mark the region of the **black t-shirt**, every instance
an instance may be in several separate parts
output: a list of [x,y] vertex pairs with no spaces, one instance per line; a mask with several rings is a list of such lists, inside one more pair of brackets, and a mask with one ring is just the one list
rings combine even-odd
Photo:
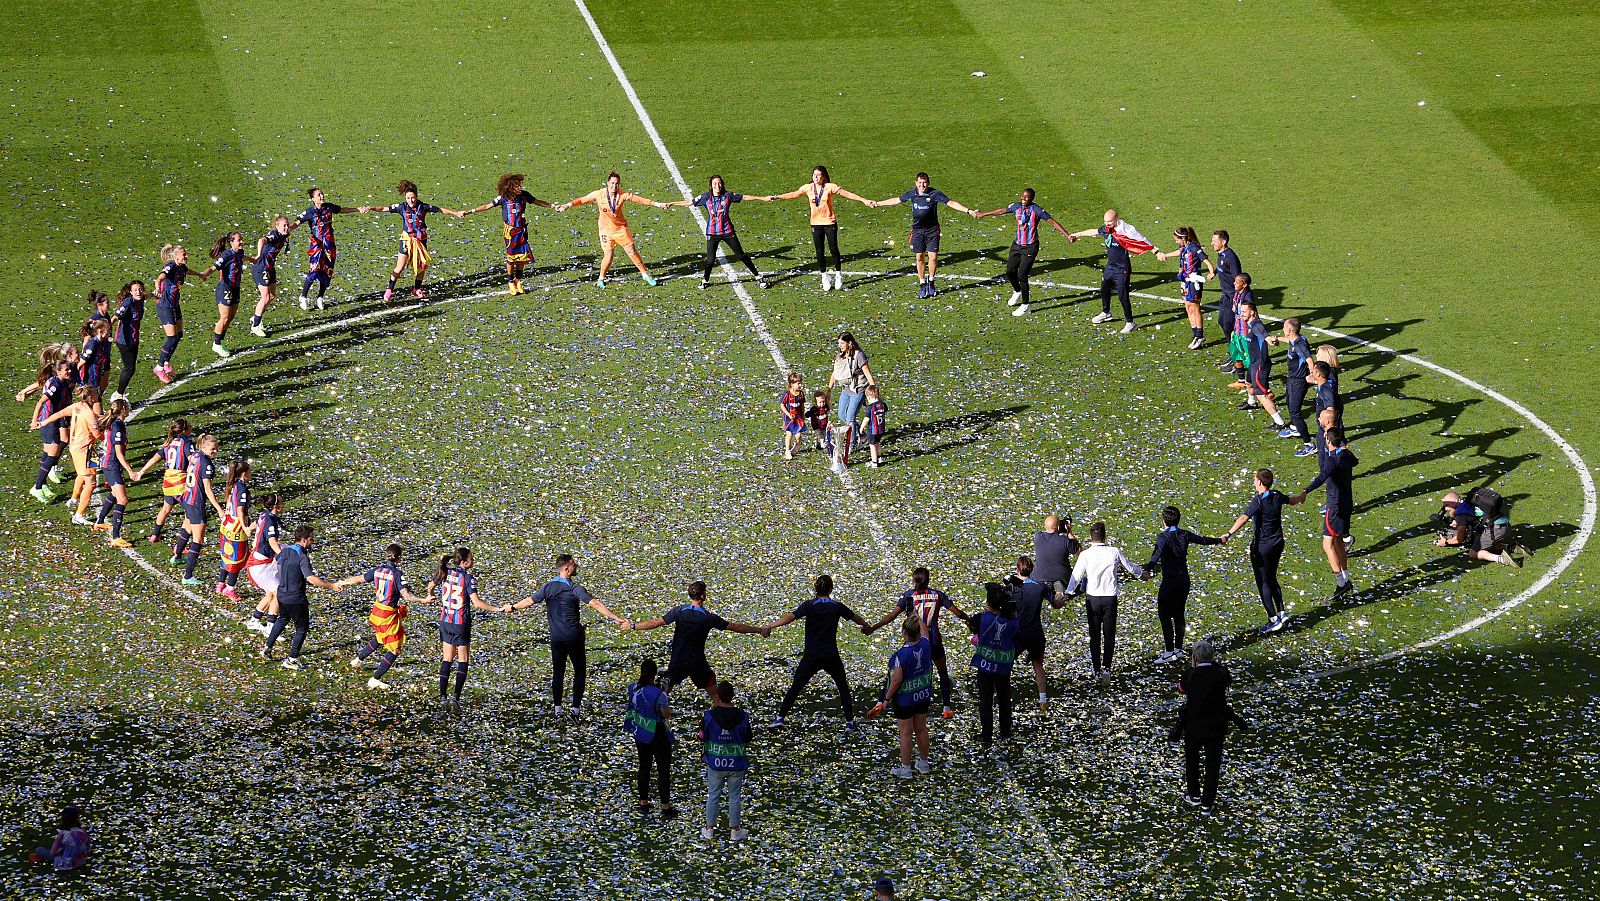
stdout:
[[686,604],[668,611],[663,617],[664,622],[676,625],[671,643],[671,660],[677,662],[704,660],[706,640],[713,629],[725,630],[729,627],[727,621],[702,607]]
[[1284,544],[1281,516],[1286,496],[1277,490],[1270,490],[1257,495],[1252,499],[1245,511],[1245,515],[1251,518],[1253,526],[1252,545],[1261,548]]
[[853,619],[854,614],[847,606],[830,598],[816,598],[802,602],[796,607],[792,615],[797,619],[805,619],[804,655],[808,657],[829,657],[838,655],[837,640],[837,628],[840,619]]
[[1081,549],[1078,541],[1064,533],[1038,532],[1034,539],[1034,570],[1032,576],[1035,580],[1045,584],[1068,581],[1072,568],[1072,559]]
[[1054,587],[1039,582],[1030,577],[1013,587],[1013,595],[1018,607],[1019,633],[1038,634],[1043,632],[1041,616],[1044,603],[1055,596]]

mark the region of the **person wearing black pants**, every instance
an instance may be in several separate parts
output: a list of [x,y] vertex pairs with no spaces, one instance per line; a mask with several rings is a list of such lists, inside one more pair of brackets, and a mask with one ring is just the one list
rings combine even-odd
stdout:
[[984,612],[971,618],[968,623],[976,639],[976,648],[971,662],[976,672],[981,732],[980,743],[985,750],[992,746],[994,730],[995,706],[999,707],[999,735],[1002,740],[1010,739],[1012,731],[1012,711],[1011,674],[1017,651],[1016,638],[1020,630],[1017,606],[1009,587],[991,582],[986,588],[986,608]]
[[1259,595],[1268,618],[1266,623],[1257,630],[1262,634],[1280,631],[1288,622],[1278,571],[1285,545],[1282,527],[1282,508],[1297,501],[1273,489],[1274,476],[1271,470],[1263,468],[1254,473],[1254,486],[1256,493],[1244,511],[1221,538],[1225,544],[1248,522],[1253,524],[1253,533],[1249,549],[1250,561]]
[[1091,661],[1096,678],[1102,682],[1108,681],[1112,667],[1117,617],[1118,589],[1117,576],[1119,569],[1128,572],[1135,578],[1144,579],[1146,574],[1138,565],[1128,561],[1119,549],[1107,544],[1107,532],[1104,522],[1094,522],[1090,528],[1090,544],[1080,553],[1067,587],[1067,594],[1075,594],[1080,588],[1085,590]]
[[[809,221],[811,225],[818,269],[822,279],[822,291],[843,290],[842,261],[838,245],[838,229],[834,198],[839,195],[864,204],[871,204],[868,200],[833,183],[826,167],[818,164],[813,170],[811,181],[793,191],[767,198],[775,200],[789,200],[803,197],[807,200],[810,213]],[[824,243],[832,253],[833,265],[832,280],[826,265]]]
[[[720,246],[725,243],[733,257],[743,263],[760,286],[766,288],[767,284],[750,257],[744,250],[731,222],[730,209],[732,204],[750,200],[772,202],[775,197],[728,193],[722,176],[713,174],[709,181],[709,190],[693,199],[658,204],[660,208],[697,206],[705,210],[705,224],[706,249],[702,267],[702,275],[699,287],[703,289],[709,286],[710,275]],[[833,245],[836,267],[839,256],[835,228]]]
[[[1236,278],[1242,271],[1242,265],[1236,253],[1229,247],[1229,236],[1227,230],[1218,230],[1213,233],[1211,244],[1217,258],[1212,276],[1218,282],[1220,293],[1218,304],[1218,325],[1225,345],[1234,331],[1235,321],[1234,295]],[[1231,371],[1231,359],[1225,359],[1222,363],[1224,371]]]
[[979,219],[1012,213],[1016,220],[1016,235],[1008,255],[1006,276],[1014,291],[1007,304],[1013,308],[1013,316],[1024,316],[1029,310],[1029,275],[1040,250],[1039,232],[1041,222],[1046,222],[1064,236],[1068,236],[1065,228],[1048,213],[1034,202],[1035,190],[1026,187],[1019,195],[1019,201],[1011,203],[1006,208],[972,213],[974,219]]
[[846,671],[837,647],[837,627],[840,620],[849,620],[866,631],[871,627],[861,616],[831,597],[834,587],[832,577],[823,573],[814,582],[814,598],[801,603],[791,612],[785,614],[762,629],[767,633],[802,618],[807,622],[802,655],[794,673],[793,680],[780,705],[774,728],[781,727],[785,717],[794,706],[800,693],[818,671],[828,672],[838,688],[847,733],[856,730],[851,696]]
[[124,398],[138,363],[139,331],[144,313],[144,285],[141,281],[135,280],[124,285],[118,296],[115,309],[111,316],[113,323],[113,340],[119,351],[121,364],[116,395]]
[[1185,801],[1208,815],[1212,812],[1216,799],[1225,739],[1229,726],[1236,718],[1227,701],[1226,691],[1232,680],[1229,671],[1215,661],[1215,650],[1209,641],[1196,642],[1191,655],[1192,667],[1181,677],[1179,689],[1187,698],[1171,737],[1175,739],[1180,732],[1185,742]]
[[288,655],[281,664],[287,669],[299,670],[304,668],[299,659],[310,624],[307,586],[314,586],[335,591],[342,591],[343,587],[314,575],[308,552],[313,542],[314,530],[308,525],[301,525],[295,529],[295,542],[285,547],[277,556],[279,617],[272,626],[259,655],[264,659],[270,659],[273,646],[291,622],[296,627]]
[[1298,318],[1289,318],[1283,322],[1283,336],[1275,336],[1268,339],[1271,344],[1285,343],[1289,344],[1286,356],[1287,369],[1285,382],[1288,426],[1277,431],[1280,438],[1297,438],[1303,444],[1310,443],[1310,434],[1303,413],[1303,407],[1308,388],[1308,376],[1312,352],[1309,344],[1301,334],[1301,325]]
[[563,694],[567,666],[570,661],[574,671],[571,715],[575,720],[580,714],[586,682],[586,630],[579,616],[582,606],[588,606],[622,628],[627,629],[627,621],[610,611],[607,606],[574,581],[578,567],[572,554],[560,554],[556,560],[557,576],[545,584],[532,596],[512,605],[514,611],[541,603],[546,605],[552,656],[552,698],[557,716],[564,715]]
[[657,685],[658,670],[655,660],[646,657],[641,663],[639,678],[628,690],[628,710],[625,720],[625,728],[635,740],[638,754],[637,769],[638,809],[642,815],[651,812],[650,783],[652,767],[656,772],[663,819],[672,819],[677,812],[671,801],[671,761],[674,739],[669,723],[671,708],[668,694]]
[[1162,510],[1163,530],[1159,533],[1149,561],[1145,568],[1148,573],[1159,567],[1161,575],[1157,599],[1157,610],[1163,633],[1165,652],[1156,658],[1156,663],[1167,663],[1182,658],[1186,631],[1186,604],[1191,585],[1187,556],[1190,545],[1219,545],[1223,539],[1199,535],[1179,527],[1181,512],[1176,506],[1167,506]]
[[1106,253],[1100,289],[1102,311],[1090,320],[1095,323],[1112,321],[1110,298],[1114,292],[1119,299],[1124,321],[1122,333],[1128,333],[1136,329],[1130,301],[1129,284],[1131,276],[1131,254],[1140,254],[1154,250],[1155,246],[1130,224],[1122,221],[1114,209],[1105,211],[1102,227],[1070,233],[1067,238],[1074,242],[1080,238],[1102,237]]

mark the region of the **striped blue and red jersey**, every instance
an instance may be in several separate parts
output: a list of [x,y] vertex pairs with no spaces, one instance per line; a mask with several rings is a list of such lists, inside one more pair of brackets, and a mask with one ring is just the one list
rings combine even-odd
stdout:
[[224,508],[226,517],[237,520],[242,523],[248,522],[251,499],[247,483],[242,480],[236,480],[229,486],[228,493]]
[[298,217],[298,221],[307,224],[310,230],[310,239],[315,242],[326,245],[334,245],[334,237],[332,225],[332,218],[334,214],[343,212],[343,208],[338,205],[326,202],[322,207],[311,206]]
[[187,435],[180,435],[167,442],[162,449],[166,470],[187,470],[189,459],[193,451],[193,443]]
[[187,265],[169,261],[163,267],[158,277],[158,291],[159,303],[174,307],[178,304],[182,287],[189,272]]
[[1037,243],[1039,239],[1039,222],[1053,218],[1035,203],[1027,203],[1013,202],[1007,208],[1008,212],[1012,212],[1015,216],[1017,224],[1015,243],[1026,246]]
[[214,261],[219,273],[220,283],[226,286],[231,293],[237,294],[240,290],[245,256],[242,250],[226,249]]
[[135,345],[139,339],[139,329],[144,313],[144,299],[131,296],[122,299],[113,314],[113,335],[115,343],[123,347]]
[[110,363],[110,349],[109,342],[96,336],[90,336],[85,342],[81,351],[81,361],[79,367],[79,383],[98,387],[101,375],[108,370]]
[[880,399],[868,403],[865,408],[866,418],[866,435],[874,438],[883,436],[886,431],[887,404]]
[[719,196],[706,192],[694,199],[693,203],[705,209],[706,213],[706,229],[705,234],[709,237],[730,235],[735,232],[730,215],[731,204],[742,202],[744,195],[735,193],[725,193]]
[[500,208],[503,224],[514,232],[526,233],[527,227],[527,219],[526,215],[527,207],[536,200],[530,193],[524,190],[511,197],[498,196],[492,201],[493,205]]
[[404,581],[402,573],[397,564],[387,561],[379,564],[365,574],[364,579],[375,586],[375,603],[393,607],[398,606],[402,599],[401,590]]
[[288,239],[288,235],[278,231],[276,228],[272,228],[264,235],[261,253],[255,266],[262,271],[273,268],[279,255],[286,246]]
[[414,205],[403,202],[391,205],[390,212],[400,214],[404,233],[426,244],[428,236],[426,221],[427,214],[441,212],[440,208],[431,204],[419,202]]
[[468,570],[454,566],[439,588],[440,594],[440,622],[450,624],[468,624],[471,618],[470,600],[476,590],[473,576]]
[[66,407],[71,401],[71,395],[73,386],[69,381],[58,376],[50,376],[45,382],[41,394],[43,402],[39,411],[39,421],[42,422]]
[[1179,251],[1179,268],[1177,277],[1179,281],[1186,281],[1190,276],[1198,273],[1201,261],[1207,259],[1204,251],[1198,244],[1186,243]]
[[786,391],[780,399],[785,425],[793,425],[798,426],[802,424],[806,409],[804,392],[794,392]]
[[277,553],[270,542],[278,538],[281,527],[281,520],[276,514],[270,511],[266,511],[261,514],[257,522],[257,528],[252,553],[254,559],[268,561],[275,559]]
[[122,473],[121,459],[118,455],[118,448],[125,448],[127,439],[126,425],[123,419],[112,419],[105,432],[103,452],[101,462],[101,469],[108,474]]
[[206,499],[203,484],[211,480],[213,473],[213,466],[211,458],[196,449],[190,456],[186,474],[185,487],[180,499],[184,504],[194,506],[202,505]]

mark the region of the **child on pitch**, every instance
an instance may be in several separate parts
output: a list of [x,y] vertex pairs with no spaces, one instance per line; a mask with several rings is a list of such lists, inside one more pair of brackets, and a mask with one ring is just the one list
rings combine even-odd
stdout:
[[881,462],[881,442],[886,430],[887,405],[881,398],[880,391],[876,383],[866,387],[865,419],[862,426],[863,434],[868,445],[870,458],[869,467],[878,468]]
[[523,188],[525,175],[518,173],[510,173],[500,176],[496,186],[497,194],[491,202],[463,211],[463,216],[486,211],[494,207],[500,207],[501,211],[509,291],[512,296],[525,293],[522,278],[525,267],[533,262],[528,230],[527,209],[530,205],[551,209],[555,207],[549,202],[535,197]]
[[[868,712],[869,718],[877,716],[892,705],[899,733],[899,765],[890,772],[901,779],[911,779],[914,773],[930,773],[930,743],[927,722],[932,696],[932,645],[923,634],[921,621],[915,615],[906,615],[901,622],[902,646],[890,657],[888,682],[881,700]],[[913,742],[916,747],[916,757],[913,765]]]
[[119,293],[112,316],[113,324],[113,340],[118,350],[121,364],[115,396],[124,398],[137,366],[140,327],[144,313],[144,301],[145,291],[143,281],[135,280],[124,285]]
[[56,836],[50,847],[38,847],[28,859],[33,863],[49,863],[58,872],[75,870],[85,865],[90,851],[90,835],[81,823],[81,812],[78,807],[70,805],[63,809],[58,819]]
[[95,525],[96,529],[110,532],[111,547],[125,549],[133,546],[120,536],[128,498],[126,481],[138,481],[139,475],[129,463],[126,457],[127,431],[125,421],[131,410],[126,399],[118,397],[110,402],[104,428],[104,446],[101,462],[101,471],[109,492],[98,512]]
[[749,766],[747,749],[754,736],[749,716],[744,710],[734,705],[734,687],[731,682],[724,680],[718,684],[712,697],[714,706],[704,715],[699,737],[704,741],[703,752],[708,790],[704,824],[700,833],[702,839],[709,842],[714,838],[721,797],[725,790],[728,800],[728,819],[731,841],[740,842],[748,835],[741,818],[742,785]]
[[246,564],[246,572],[250,579],[264,594],[254,610],[243,621],[244,626],[266,636],[278,618],[279,612],[276,596],[278,586],[277,557],[282,550],[280,539],[283,527],[282,518],[284,502],[280,494],[271,494],[264,499],[262,511],[254,527],[251,551]]
[[829,425],[830,401],[829,391],[818,389],[813,394],[813,404],[804,413],[808,427],[816,432],[815,447],[818,451],[825,451],[830,458],[834,455],[834,444],[832,432]]
[[279,215],[273,217],[269,230],[258,240],[256,255],[252,260],[252,279],[258,290],[258,297],[251,320],[251,333],[259,337],[265,337],[266,331],[263,324],[263,318],[268,305],[275,300],[278,281],[276,262],[279,256],[286,247],[290,233],[299,225],[299,221],[291,223],[287,216]]
[[391,686],[382,679],[395,662],[406,641],[406,634],[403,623],[408,613],[408,603],[421,603],[426,600],[411,593],[399,565],[403,550],[399,544],[391,544],[386,548],[384,560],[364,573],[351,576],[336,583],[340,589],[365,582],[374,585],[375,597],[368,619],[374,634],[350,662],[351,668],[360,669],[381,648],[383,653],[376,670],[366,683],[368,689],[387,689]]
[[209,251],[213,264],[198,276],[202,278],[213,273],[218,274],[215,296],[217,307],[217,320],[213,335],[212,350],[219,357],[226,358],[231,355],[223,343],[226,332],[234,317],[241,297],[242,273],[247,262],[255,262],[254,258],[247,258],[244,251],[243,235],[234,230],[219,237]]
[[1011,672],[1016,654],[1016,637],[1019,631],[1018,611],[1010,592],[1003,585],[991,584],[986,587],[986,610],[969,621],[975,651],[971,664],[976,671],[981,729],[980,742],[985,751],[993,746],[995,707],[999,708],[999,736],[1001,740],[1009,740],[1012,730]]
[[[441,641],[441,660],[439,672],[439,697],[441,706],[447,711],[458,715],[461,711],[461,695],[468,676],[473,609],[492,612],[511,613],[511,604],[496,606],[484,602],[479,595],[472,569],[474,561],[471,550],[461,546],[453,554],[444,556],[426,590],[430,597],[435,590],[439,592],[440,610],[438,626]],[[449,692],[452,666],[454,670],[454,693]]]
[[1250,290],[1251,278],[1247,273],[1241,273],[1235,277],[1231,304],[1233,312],[1233,329],[1228,338],[1229,361],[1230,365],[1227,371],[1233,378],[1230,388],[1241,391],[1246,391],[1250,388],[1246,378],[1246,370],[1250,362],[1247,329],[1247,325],[1239,311],[1241,304],[1248,302],[1253,303],[1253,295]]
[[628,709],[624,724],[636,742],[637,754],[638,811],[643,815],[651,812],[650,785],[652,765],[655,769],[661,803],[661,815],[664,820],[675,818],[677,811],[671,800],[671,755],[674,736],[667,723],[671,715],[670,700],[666,692],[657,685],[658,669],[654,659],[647,658],[641,662],[638,681],[628,687]]
[[241,458],[228,464],[225,494],[226,500],[219,528],[219,572],[215,592],[236,602],[240,600],[237,590],[238,576],[247,563],[251,529],[249,480],[251,473],[249,463]]
[[70,419],[68,448],[74,466],[75,478],[71,499],[77,505],[71,521],[78,525],[93,525],[86,515],[92,494],[98,486],[98,461],[91,458],[90,452],[94,444],[102,438],[98,393],[94,388],[80,384],[74,391],[72,404],[54,413],[39,423],[41,429],[48,428],[60,420]]
[[[49,503],[55,499],[55,493],[45,486],[46,480],[57,485],[62,479],[54,469],[62,453],[62,427],[56,422],[58,413],[71,408],[74,381],[73,364],[64,354],[59,353],[41,371],[37,383],[40,397],[35,406],[29,427],[40,430],[42,451],[35,485],[30,491],[30,496],[40,503]],[[23,399],[29,392],[25,388],[18,398]]]
[[916,618],[921,624],[921,634],[930,641],[933,666],[938,674],[942,718],[949,719],[955,715],[951,706],[952,686],[948,671],[946,650],[939,622],[941,613],[946,610],[964,622],[969,618],[942,590],[930,588],[930,573],[926,567],[918,566],[912,571],[912,586],[880,620],[863,629],[864,634],[869,634],[886,625],[902,613]]
[[658,282],[650,273],[635,246],[635,240],[626,217],[625,204],[630,202],[660,208],[663,204],[621,188],[620,175],[614,171],[608,174],[605,186],[555,207],[558,212],[563,212],[575,206],[597,204],[599,236],[602,252],[596,286],[603,288],[617,247],[621,247],[638,270],[644,283],[653,287]]
[[419,201],[417,185],[409,180],[401,180],[395,187],[402,198],[401,202],[377,210],[402,215],[402,242],[384,296],[386,302],[392,300],[395,284],[409,265],[414,275],[413,297],[424,298],[423,281],[432,257],[428,250],[428,230],[426,220],[427,214],[436,213],[462,218],[466,213]]
[[1225,543],[1222,538],[1202,536],[1180,527],[1181,512],[1176,506],[1166,506],[1161,513],[1163,528],[1158,534],[1149,562],[1145,567],[1146,579],[1159,567],[1161,576],[1157,598],[1157,611],[1162,630],[1165,651],[1154,660],[1158,665],[1183,660],[1186,628],[1186,604],[1191,585],[1187,554],[1190,545],[1217,545]]
[[792,460],[795,452],[799,449],[806,424],[805,394],[802,375],[797,372],[790,372],[787,379],[787,390],[780,398],[780,409],[782,417],[783,443],[785,460]]
[[162,247],[160,257],[163,267],[158,277],[156,286],[158,315],[166,337],[152,373],[164,384],[169,384],[173,378],[171,360],[183,336],[183,327],[181,307],[181,290],[187,278],[192,274],[199,280],[203,281],[207,275],[202,273],[191,273],[187,265],[187,252],[183,245],[168,245]]
[[[162,447],[156,451],[135,476],[135,481],[141,478],[158,462],[164,463],[161,488],[162,504],[155,517],[154,528],[148,539],[149,543],[158,543],[162,540],[165,523],[183,491],[188,459],[193,451],[191,426],[185,418],[177,418],[170,423]],[[174,556],[180,554],[188,541],[184,536],[182,546],[175,547]]]

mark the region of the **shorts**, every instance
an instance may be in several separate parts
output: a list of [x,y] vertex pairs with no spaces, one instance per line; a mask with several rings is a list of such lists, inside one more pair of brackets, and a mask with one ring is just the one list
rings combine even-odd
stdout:
[[931,641],[932,653],[931,657],[936,666],[942,669],[947,661],[947,656],[945,647],[941,633],[936,631]]
[[1268,384],[1271,374],[1270,365],[1251,367],[1248,381],[1255,395],[1271,397],[1273,393]]
[[88,458],[88,447],[69,447],[69,453],[76,474],[82,475],[92,470]]
[[199,525],[204,526],[207,521],[207,509],[204,503],[197,503],[193,504],[186,502],[181,502],[184,512],[185,522],[192,525]]
[[308,244],[308,270],[313,271],[324,270],[332,274],[336,257],[336,247],[334,242],[323,243],[312,239]]
[[1180,282],[1182,301],[1187,304],[1200,304],[1202,300],[1203,289],[1186,280],[1181,280]]
[[910,719],[916,716],[926,716],[931,708],[931,700],[925,700],[915,704],[903,707],[897,704],[892,705],[893,714],[895,719],[900,720]]
[[1343,538],[1350,534],[1350,517],[1346,514],[1342,515],[1331,509],[1324,510],[1324,535],[1328,537]]
[[866,443],[872,447],[879,447],[883,436],[881,435],[866,434],[864,437]]
[[46,424],[40,427],[41,445],[58,445],[62,443],[61,438],[61,424],[59,420],[55,422]]
[[276,592],[278,585],[278,569],[276,560],[269,560],[261,563],[248,565],[246,572],[251,581],[264,592],[271,593]]
[[259,287],[276,286],[278,279],[275,265],[266,267],[257,266],[252,268],[251,273],[255,284]]
[[1029,663],[1043,660],[1045,655],[1045,636],[1042,631],[1036,632],[1023,631],[1018,634],[1016,641],[1016,650],[1019,657],[1025,655]]
[[675,661],[671,662],[665,675],[669,687],[688,682],[699,688],[705,688],[715,677],[714,672],[708,661],[703,658],[685,662]]
[[911,249],[914,253],[938,253],[940,248],[940,228],[911,228],[909,242]]
[[452,623],[438,622],[438,627],[440,639],[442,644],[458,647],[464,647],[470,644],[471,623]]
[[626,248],[634,248],[635,240],[630,229],[623,229],[609,233],[602,232],[599,237],[602,248],[612,244]]
[[1232,361],[1245,366],[1249,366],[1249,341],[1247,335],[1235,334],[1229,338],[1229,356]]
[[805,431],[805,426],[804,422],[795,423],[785,422],[783,425],[783,431],[787,433],[796,435],[801,434]]
[[125,485],[125,480],[120,463],[105,468],[101,470],[105,485],[108,487]]
[[[412,255],[412,243],[408,239],[403,237],[397,253],[401,259],[403,264],[410,264]],[[416,242],[420,247],[423,259],[422,260],[423,264],[431,263],[431,255],[428,251],[426,239]]]
[[160,323],[164,326],[181,326],[182,318],[181,310],[177,304],[163,301],[157,303],[157,312]]
[[1487,551],[1494,553],[1500,552],[1509,541],[1510,525],[1495,523],[1478,527],[1470,537],[1467,546],[1470,550]]
[[240,298],[239,291],[231,288],[225,284],[220,283],[216,286],[215,293],[216,301],[218,306],[231,308],[237,305]]

